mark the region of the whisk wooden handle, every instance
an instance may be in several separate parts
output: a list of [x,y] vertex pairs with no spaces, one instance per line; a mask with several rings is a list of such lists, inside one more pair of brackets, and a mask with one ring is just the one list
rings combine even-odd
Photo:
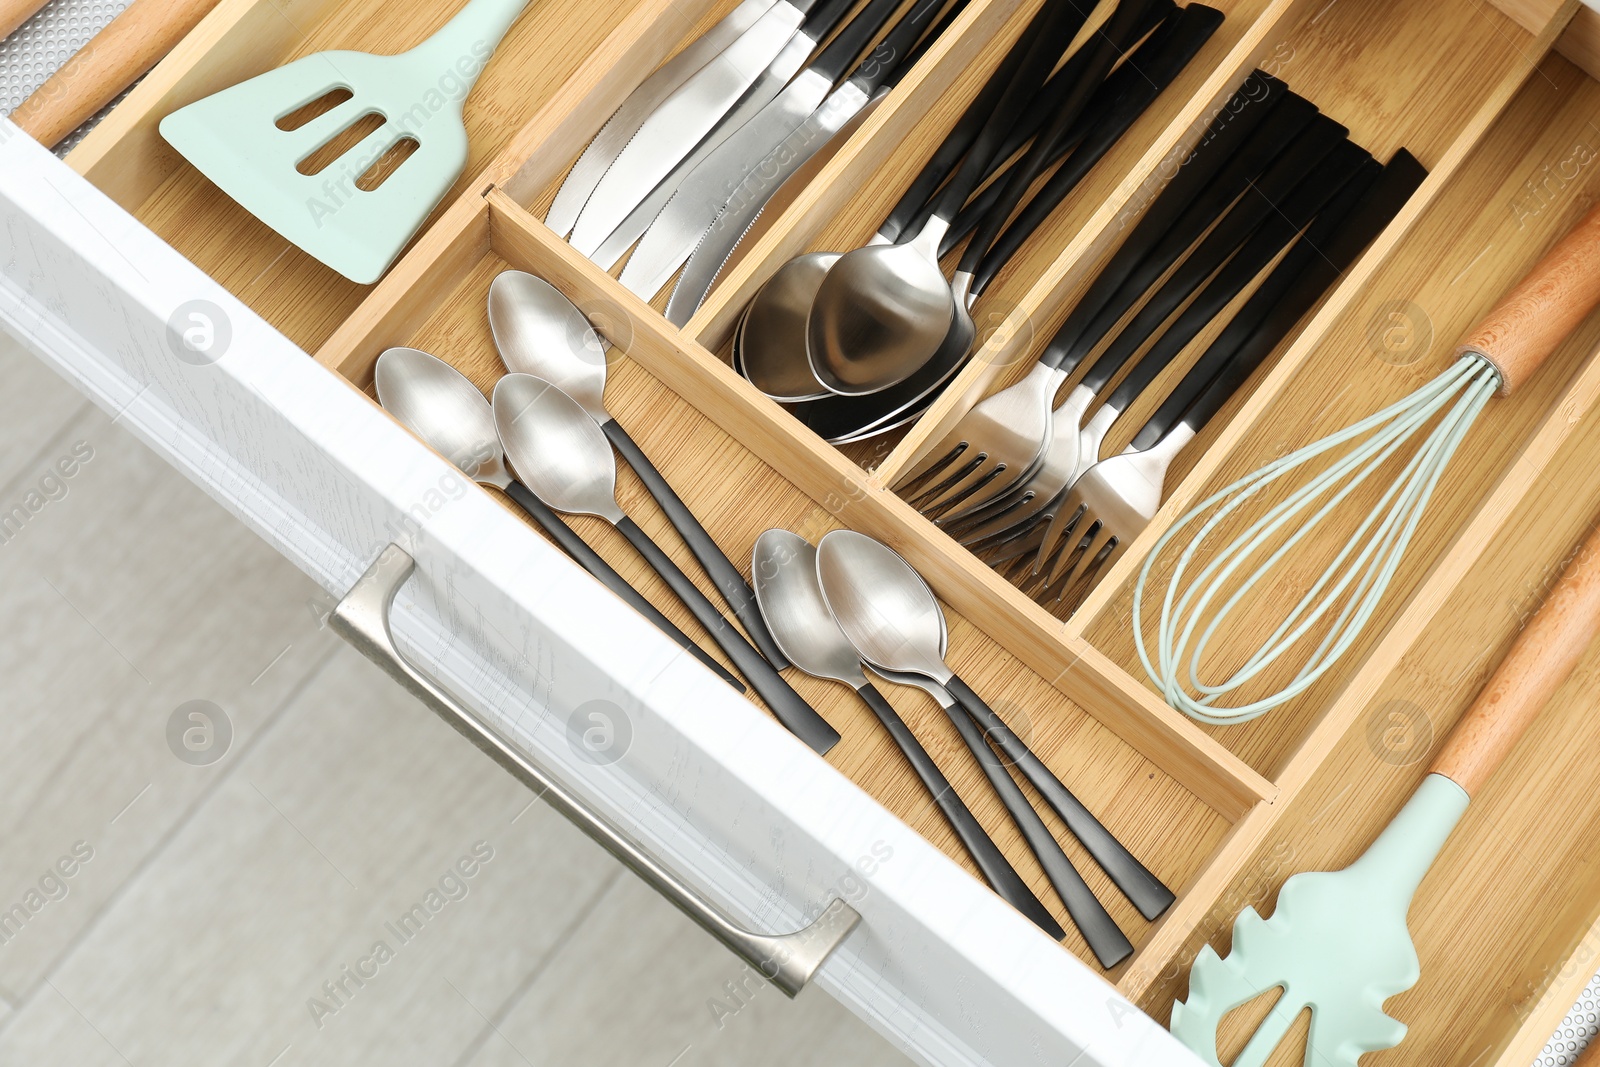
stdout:
[[1522,632],[1449,738],[1432,769],[1457,783],[1472,796],[1512,749],[1548,699],[1564,683],[1600,628],[1600,533],[1593,532],[1567,566],[1559,582]]
[[1530,271],[1467,336],[1457,354],[1477,353],[1487,358],[1499,370],[1502,382],[1500,395],[1509,395],[1521,382],[1531,375],[1600,301],[1600,206],[1595,207],[1533,267]]
[[79,52],[53,74],[10,115],[11,120],[46,147],[52,147],[108,103],[162,59],[215,5],[218,0],[135,0]]

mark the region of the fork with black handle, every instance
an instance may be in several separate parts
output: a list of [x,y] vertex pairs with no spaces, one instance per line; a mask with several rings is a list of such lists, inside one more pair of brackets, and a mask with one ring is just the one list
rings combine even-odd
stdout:
[[[1041,354],[1037,364],[1021,381],[984,399],[947,432],[897,484],[896,490],[921,511],[939,513],[958,506],[970,510],[1007,492],[1031,474],[1052,440],[1054,395],[1094,346],[1084,335],[1106,303],[1186,213],[1208,223],[1234,198],[1215,194],[1223,176],[1244,172],[1238,192],[1315,112],[1314,106],[1289,93],[1281,81],[1259,74],[1249,78],[1235,99],[1210,127],[1194,154],[1162,189]],[[1066,403],[1082,405],[1087,402],[1082,390],[1073,390]],[[1102,334],[1109,330],[1111,324],[1095,324]]]
[[[1240,331],[1255,323],[1236,351],[1214,362],[1203,357],[1124,453],[1091,466],[1069,490],[1064,509],[1083,533],[1054,568],[1050,588],[1058,591],[1055,597],[1076,606],[1151,519],[1161,503],[1165,473],[1178,452],[1193,439],[1328,288],[1398,212],[1426,175],[1414,158],[1402,151],[1395,156],[1363,195],[1346,190],[1317,219],[1237,316]],[[1169,430],[1162,427],[1173,409],[1184,413]]]

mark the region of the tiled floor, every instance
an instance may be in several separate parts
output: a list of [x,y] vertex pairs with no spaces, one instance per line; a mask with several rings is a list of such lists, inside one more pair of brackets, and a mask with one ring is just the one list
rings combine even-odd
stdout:
[[[733,958],[322,627],[327,597],[201,493],[0,333],[0,621],[0,918],[0,1065],[416,1065],[638,1067],[892,1065],[906,1060],[825,994],[811,990],[793,1003],[752,979]],[[17,904],[26,921],[3,922]]]

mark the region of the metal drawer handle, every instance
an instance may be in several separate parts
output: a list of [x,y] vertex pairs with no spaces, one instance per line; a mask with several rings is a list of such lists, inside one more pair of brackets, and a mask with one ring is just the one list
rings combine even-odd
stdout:
[[748,964],[757,969],[788,996],[794,997],[860,921],[859,912],[835,897],[814,922],[795,933],[770,936],[750,932],[731,923],[702,896],[656,862],[616,828],[529,761],[527,757],[407,663],[393,643],[388,617],[395,595],[416,568],[412,556],[391,543],[341,601],[330,617],[331,628],[522,782]]

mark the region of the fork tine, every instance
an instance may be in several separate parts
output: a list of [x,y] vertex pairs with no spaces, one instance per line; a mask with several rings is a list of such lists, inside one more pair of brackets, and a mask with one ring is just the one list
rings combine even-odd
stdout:
[[[961,448],[952,452],[947,462],[918,481],[916,488],[903,491],[901,495],[924,513],[937,502],[943,493],[982,467],[987,460],[987,454],[979,452],[962,462],[966,448],[964,444]],[[929,486],[929,480],[942,474],[942,479]]]
[[1069,589],[1075,589],[1077,582],[1090,572],[1103,557],[1103,553],[1108,553],[1116,548],[1117,534],[1098,518],[1086,533],[1082,541],[1083,550],[1074,553],[1074,557],[1069,566],[1065,560],[1058,564],[1052,576],[1052,586],[1056,591],[1058,600],[1064,599]]
[[1020,477],[1013,477],[1011,467],[1003,461],[997,461],[987,454],[982,454],[977,465],[971,465],[963,477],[948,480],[943,492],[935,496],[931,493],[924,496],[933,498],[921,508],[925,514],[943,516],[965,515],[1001,497],[1025,480],[1026,472]]
[[1041,544],[1041,556],[1051,556],[1057,554],[1061,548],[1062,542],[1070,539],[1074,531],[1081,523],[1084,506],[1080,493],[1069,491],[1067,504],[1058,510]]
[[1049,502],[1038,493],[1025,485],[994,502],[967,518],[952,522],[947,516],[937,521],[956,540],[967,545],[992,538],[1018,528],[1036,517]]
[[1040,574],[1042,587],[1041,602],[1059,600],[1065,588],[1065,584],[1080,562],[1088,553],[1101,528],[1099,522],[1087,522],[1081,536],[1065,539],[1060,550],[1054,557],[1042,558],[1036,563],[1036,573]]
[[951,434],[940,445],[950,444],[942,452],[935,448],[908,473],[902,476],[893,487],[896,493],[908,499],[924,490],[931,480],[941,475],[967,451],[969,444],[966,440]]
[[986,546],[985,561],[992,567],[997,567],[1011,562],[1036,550],[1042,527],[1034,526],[1010,534],[995,540]]
[[1077,494],[1069,493],[1053,515],[1041,539],[1039,559],[1035,569],[1050,571],[1052,580],[1058,572],[1061,559],[1073,549],[1073,535],[1080,530],[1088,530],[1094,518],[1089,515],[1087,506]]
[[1067,606],[1068,615],[1075,613],[1089,594],[1099,583],[1102,577],[1120,556],[1125,543],[1124,539],[1113,534],[1083,569],[1081,576],[1073,582],[1071,588],[1064,589],[1062,600]]

